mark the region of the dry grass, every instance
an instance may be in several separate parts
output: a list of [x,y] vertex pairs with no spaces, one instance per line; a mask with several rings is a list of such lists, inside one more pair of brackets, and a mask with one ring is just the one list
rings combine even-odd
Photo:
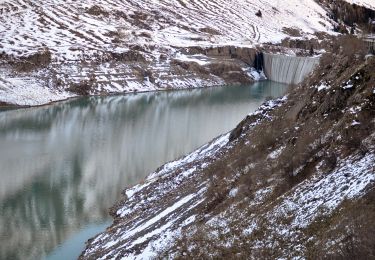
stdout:
[[355,201],[344,201],[339,208],[328,217],[319,219],[312,223],[306,231],[306,236],[315,236],[315,238],[310,244],[307,253],[309,259],[375,259],[375,238],[374,234],[375,230],[375,188],[373,186],[366,196]]

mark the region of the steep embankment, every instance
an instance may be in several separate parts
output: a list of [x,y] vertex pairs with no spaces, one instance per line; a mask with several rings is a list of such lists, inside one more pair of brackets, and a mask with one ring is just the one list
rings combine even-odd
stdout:
[[212,1],[201,0],[195,1],[167,0],[125,1],[114,0],[100,1],[96,0],[84,1],[35,1],[8,0],[0,2],[0,102],[28,105],[36,105],[77,95],[101,94],[179,88],[185,88],[250,82],[255,77],[251,70],[256,44],[276,43],[287,37],[300,40],[313,38],[317,39],[316,32],[330,32],[333,26],[324,9],[312,0],[289,0],[287,4],[277,0],[255,1],[226,1],[222,0]]
[[334,48],[338,53],[324,55],[314,75],[283,98],[265,103],[257,112],[248,116],[233,131],[214,140],[209,144],[179,160],[164,165],[148,177],[145,182],[125,191],[123,200],[110,210],[116,221],[104,233],[89,241],[86,250],[81,254],[81,259],[103,258],[167,256],[184,258],[227,257],[266,259],[301,257],[316,259],[322,257],[343,257],[349,259],[373,256],[375,242],[373,237],[375,212],[374,204],[375,184],[375,59],[363,62],[363,52],[355,52],[352,47],[338,46]]

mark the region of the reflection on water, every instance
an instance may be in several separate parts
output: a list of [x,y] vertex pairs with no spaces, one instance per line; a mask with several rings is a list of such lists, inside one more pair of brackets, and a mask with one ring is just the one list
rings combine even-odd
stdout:
[[[193,150],[218,135],[230,130],[247,114],[255,110],[267,97],[281,96],[287,87],[278,83],[262,82],[252,86],[212,88],[170,92],[144,93],[119,96],[81,98],[42,107],[4,111],[0,112],[0,259],[34,259],[43,258],[49,254],[50,259],[61,259],[61,251],[70,251],[70,256],[64,255],[63,259],[77,257],[83,248],[83,241],[93,235],[93,224],[97,224],[97,233],[103,228],[101,224],[109,222],[108,209],[120,197],[121,190],[142,180],[146,175],[165,163]],[[70,239],[82,241],[72,243]]]

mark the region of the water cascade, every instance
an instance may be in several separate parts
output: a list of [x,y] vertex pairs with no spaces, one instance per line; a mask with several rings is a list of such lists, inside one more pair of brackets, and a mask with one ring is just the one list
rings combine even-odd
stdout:
[[300,57],[290,56],[275,54],[271,54],[263,53],[264,63],[263,67],[266,77],[270,80],[277,82],[288,84],[298,84],[303,81],[304,78],[312,72],[319,62],[319,57]]

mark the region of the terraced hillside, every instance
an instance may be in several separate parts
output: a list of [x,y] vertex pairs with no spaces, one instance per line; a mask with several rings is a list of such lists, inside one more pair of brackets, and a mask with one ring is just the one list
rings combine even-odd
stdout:
[[291,0],[286,4],[282,1],[275,0],[257,1],[238,1],[176,0],[172,1],[160,0],[133,1],[107,0],[73,1],[8,0],[0,2],[0,102],[28,105],[36,105],[77,95],[96,94],[175,88],[185,88],[251,81],[255,77],[248,68],[252,61],[256,44],[276,43],[287,37],[301,38],[312,37],[315,32],[331,30],[332,26],[324,10],[312,0],[297,1]]

